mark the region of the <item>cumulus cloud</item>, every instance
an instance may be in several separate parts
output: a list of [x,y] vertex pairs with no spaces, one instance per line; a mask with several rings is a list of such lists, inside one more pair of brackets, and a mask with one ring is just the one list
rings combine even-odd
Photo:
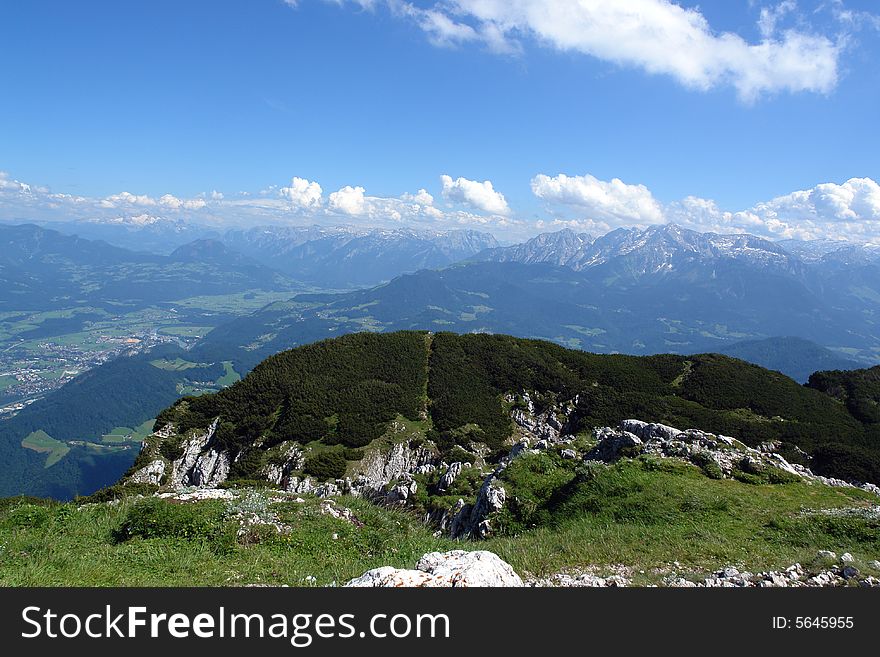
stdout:
[[511,211],[503,194],[495,190],[491,181],[487,180],[482,182],[475,181],[460,177],[454,180],[448,175],[443,174],[441,178],[443,197],[450,201],[468,205],[475,209],[497,215],[508,215]]
[[692,196],[665,204],[658,201],[645,185],[629,185],[617,179],[607,182],[590,175],[576,176],[559,175],[552,178],[542,174],[532,180],[532,192],[547,203],[551,212],[563,215],[549,221],[540,221],[535,225],[539,230],[566,227],[600,234],[615,228],[673,222],[698,231],[726,233],[749,233],[769,238],[818,239],[833,239],[857,241],[880,241],[880,185],[871,178],[854,178],[842,183],[823,183],[809,189],[796,191],[740,210],[724,210],[713,200]]
[[414,203],[425,206],[432,206],[434,202],[434,197],[424,189],[421,189],[415,194],[406,193],[400,198],[404,201]]
[[300,177],[293,177],[289,186],[283,187],[279,190],[279,194],[297,208],[316,208],[320,206],[322,202],[322,189],[319,184]]
[[831,183],[820,184],[810,189],[797,191],[757,204],[746,213],[737,213],[750,216],[771,234],[802,239],[821,238],[844,239],[859,241],[877,241],[880,237],[880,185],[871,178],[853,178],[841,184]]
[[349,186],[345,186],[339,190],[330,194],[329,199],[330,207],[335,210],[347,215],[356,216],[364,214],[366,208],[365,195],[365,188],[359,186],[355,187]]
[[203,198],[185,199],[181,199],[170,194],[166,194],[159,198],[159,205],[174,210],[196,210],[204,208],[208,205]]
[[[156,199],[148,195],[138,195],[125,191],[120,193],[105,197],[99,201],[100,207],[111,209],[130,207],[160,207],[176,211],[183,210],[190,211],[204,209],[207,205],[204,198],[198,197],[191,199],[183,199],[167,193]],[[54,195],[58,198],[62,195]]]
[[121,206],[155,206],[157,203],[155,199],[147,195],[136,195],[123,190],[123,192],[106,197],[100,201],[102,206],[108,208],[115,208]]
[[573,176],[562,174],[552,177],[540,173],[531,180],[531,187],[535,196],[547,202],[578,207],[594,220],[604,221],[612,225],[624,222],[643,224],[661,223],[664,219],[662,207],[645,185],[627,184],[616,178],[609,182],[600,180],[591,175]]
[[[347,185],[328,195],[326,204],[319,183],[295,176],[286,186],[268,185],[257,193],[239,192],[228,196],[218,191],[202,192],[194,198],[183,198],[168,193],[158,197],[125,191],[99,198],[51,192],[46,188],[21,182],[0,171],[0,219],[30,218],[37,221],[78,220],[142,225],[168,220],[221,225],[257,225],[268,223],[337,225],[343,223],[372,227],[406,227],[441,229],[467,226],[498,227],[523,227],[525,223],[505,215],[484,213],[458,208],[438,208],[434,196],[425,188],[398,196],[370,196],[362,186]],[[473,183],[476,187],[467,195],[470,181],[461,180],[453,186],[462,199],[473,196],[474,202],[505,211],[509,209],[502,196],[493,190],[490,183]]]

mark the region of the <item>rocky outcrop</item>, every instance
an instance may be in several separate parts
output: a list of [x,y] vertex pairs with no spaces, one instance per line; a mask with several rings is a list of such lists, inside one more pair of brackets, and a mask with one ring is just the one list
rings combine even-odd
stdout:
[[784,588],[808,588],[848,586],[852,584],[865,588],[880,587],[880,580],[872,576],[862,576],[856,567],[841,564],[810,574],[799,564],[795,564],[781,571],[768,571],[753,573],[747,571],[741,572],[735,567],[726,567],[701,580],[693,581],[679,577],[670,577],[663,583],[667,586],[674,587],[739,588],[761,587]]
[[418,487],[417,483],[410,475],[405,475],[390,488],[385,495],[385,503],[390,504],[405,505],[412,496],[416,494]]
[[625,430],[617,430],[605,427],[597,430],[596,434],[599,442],[596,447],[585,455],[585,460],[592,460],[610,463],[614,462],[625,456],[634,456],[643,449],[643,442],[639,437]]
[[232,460],[227,452],[206,448],[215,434],[220,419],[215,419],[205,432],[193,436],[183,442],[181,456],[173,462],[171,470],[169,483],[172,488],[177,488],[193,486],[212,487],[226,480]]
[[519,438],[527,438],[532,444],[545,440],[552,444],[558,442],[565,436],[567,419],[571,414],[577,402],[577,398],[565,404],[552,404],[542,412],[538,412],[532,393],[525,392],[518,398],[512,395],[506,395],[505,402],[512,404],[516,404],[510,414]]
[[155,459],[132,474],[125,483],[161,485],[165,473],[166,467],[165,461],[161,459]]
[[454,514],[449,524],[449,537],[454,538],[486,538],[492,534],[491,514],[496,513],[502,509],[507,497],[506,490],[497,478],[502,469],[497,469],[485,479],[473,505],[465,504],[461,499],[454,509]]
[[231,462],[228,452],[210,449],[198,457],[183,482],[184,485],[212,487],[224,482],[228,478]]
[[621,422],[617,428],[604,427],[596,430],[598,445],[585,455],[585,460],[593,460],[611,463],[625,456],[633,457],[639,454],[645,454],[686,460],[705,469],[713,468],[719,476],[732,477],[736,471],[755,475],[765,473],[771,468],[811,481],[837,487],[856,487],[880,495],[880,488],[870,483],[854,483],[818,476],[804,466],[790,463],[779,454],[771,451],[779,446],[765,442],[759,449],[752,449],[736,439],[695,429],[680,430],[666,425],[629,419]]
[[410,475],[427,466],[436,466],[436,459],[434,451],[424,445],[412,447],[409,441],[404,440],[393,444],[389,450],[373,449],[366,454],[359,467],[358,474],[353,483],[361,489],[378,491],[382,489],[389,483],[405,475]]
[[485,551],[467,551],[457,550],[444,553],[435,552],[426,554],[422,557],[414,570],[397,569],[390,567],[383,567],[368,571],[363,575],[348,582],[345,586],[352,587],[523,587],[523,581],[510,565],[491,552]]
[[441,477],[437,485],[438,492],[445,492],[449,489],[461,473],[463,469],[471,467],[471,464],[466,462],[455,462],[448,465],[445,472]]
[[286,490],[290,490],[292,472],[300,471],[304,465],[305,460],[303,451],[295,442],[289,441],[280,445],[277,449],[279,453],[277,460],[265,466],[262,471],[263,476],[270,482],[275,484]]

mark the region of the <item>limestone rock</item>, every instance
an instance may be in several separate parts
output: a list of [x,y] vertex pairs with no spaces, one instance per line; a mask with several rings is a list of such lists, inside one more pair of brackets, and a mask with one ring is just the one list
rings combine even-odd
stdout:
[[643,442],[638,436],[628,431],[620,429],[602,428],[597,431],[599,443],[585,456],[585,460],[592,460],[606,462],[615,462],[625,455],[630,455],[642,449]]
[[420,560],[415,570],[408,570],[385,567],[370,570],[363,575],[348,582],[345,586],[352,587],[523,587],[523,582],[509,565],[492,552],[455,550],[450,552],[442,553],[437,552],[425,554]]
[[440,492],[447,491],[461,473],[464,468],[471,467],[471,463],[461,462],[454,462],[448,466],[446,472],[441,477],[436,488]]
[[134,483],[160,485],[166,469],[165,462],[161,459],[155,459],[142,468],[138,470],[129,478],[128,483]]

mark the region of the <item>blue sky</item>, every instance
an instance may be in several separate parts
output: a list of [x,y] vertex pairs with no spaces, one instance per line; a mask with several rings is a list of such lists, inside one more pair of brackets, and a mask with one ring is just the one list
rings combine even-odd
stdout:
[[341,223],[479,228],[514,237],[567,225],[592,232],[673,220],[704,229],[754,232],[774,236],[880,240],[880,137],[876,125],[880,110],[880,13],[874,1],[840,0],[670,2],[666,0],[444,0],[409,3],[402,0],[309,0],[76,2],[36,0],[4,4],[0,12],[0,54],[5,62],[0,100],[0,219],[180,218],[205,223]]

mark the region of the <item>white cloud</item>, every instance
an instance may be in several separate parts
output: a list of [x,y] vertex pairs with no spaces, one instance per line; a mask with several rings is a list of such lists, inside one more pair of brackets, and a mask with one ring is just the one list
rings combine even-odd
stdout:
[[798,4],[793,0],[784,0],[784,1],[772,6],[761,8],[758,24],[759,31],[764,39],[771,39],[776,35],[778,23],[788,14],[796,10]]
[[445,198],[453,202],[466,204],[478,210],[498,215],[507,215],[511,212],[503,194],[495,190],[491,181],[487,180],[482,182],[475,181],[460,177],[454,180],[448,175],[443,174],[441,178],[442,186],[442,193]]
[[124,190],[123,192],[106,197],[100,202],[103,207],[110,208],[115,208],[121,206],[154,206],[157,204],[155,199],[147,195],[138,195],[132,194]]
[[330,194],[329,199],[329,203],[331,208],[344,214],[354,216],[364,215],[366,209],[365,194],[365,189],[360,186],[355,187],[349,186],[345,186],[339,190]]
[[[370,227],[407,227],[445,229],[468,225],[488,227],[523,227],[525,223],[503,216],[436,207],[434,196],[425,188],[395,196],[369,196],[363,186],[345,186],[329,195],[327,204],[323,202],[323,193],[319,184],[303,178],[292,178],[288,186],[269,185],[257,193],[239,192],[228,197],[216,191],[202,193],[189,200],[168,193],[159,197],[135,194],[126,191],[100,198],[51,192],[47,189],[15,180],[8,174],[0,172],[0,219],[17,219],[25,217],[38,221],[75,220],[120,223],[135,225],[170,220],[222,225],[258,225],[267,223],[336,225],[346,223]],[[503,203],[498,209],[506,209],[503,197],[492,189],[491,183],[474,183],[483,193],[476,201]]]
[[406,193],[400,198],[404,201],[418,204],[424,206],[432,206],[434,202],[434,197],[424,189],[421,189],[415,194]]
[[581,176],[569,176],[562,174],[552,177],[540,173],[531,180],[532,192],[539,198],[547,202],[576,207],[587,214],[591,219],[605,222],[611,225],[619,225],[625,223],[650,224],[663,222],[664,218],[662,207],[645,185],[627,184],[616,178],[609,182],[600,180],[589,174]]
[[8,173],[0,170],[0,193],[31,193],[31,186],[29,185],[10,178]]
[[104,198],[99,201],[100,207],[110,209],[130,207],[154,207],[158,206],[175,211],[183,210],[190,211],[203,209],[208,206],[204,198],[183,199],[170,194],[166,194],[157,199],[147,195],[137,195],[124,191]]
[[[872,178],[854,178],[840,183],[828,182],[763,201],[744,209],[724,209],[711,199],[690,196],[674,202],[660,202],[645,185],[626,183],[616,178],[605,182],[591,175],[536,175],[531,182],[532,192],[546,204],[547,217],[528,223],[511,211],[503,195],[496,191],[490,181],[480,182],[446,176],[441,177],[443,198],[472,208],[435,207],[434,198],[425,188],[398,196],[368,196],[364,187],[347,185],[329,195],[326,205],[311,181],[294,178],[288,189],[299,189],[299,196],[289,192],[266,195],[221,197],[217,192],[186,200],[168,193],[158,198],[124,192],[101,198],[50,192],[47,188],[22,182],[0,171],[0,219],[44,221],[61,220],[103,221],[142,224],[169,220],[221,225],[258,225],[269,223],[338,225],[344,223],[373,227],[407,227],[441,229],[468,227],[503,230],[506,238],[527,237],[534,232],[568,227],[598,235],[620,227],[674,222],[695,230],[728,233],[749,233],[770,238],[831,239],[880,243],[880,185]],[[305,199],[298,205],[292,204],[292,198]]]
[[617,179],[607,182],[590,175],[570,176],[560,175],[552,178],[540,174],[532,180],[532,188],[535,195],[548,203],[552,212],[561,206],[563,215],[551,221],[540,221],[535,225],[539,230],[568,227],[598,234],[615,228],[672,222],[701,232],[748,233],[771,238],[817,239],[824,238],[866,242],[880,240],[880,185],[871,178],[853,178],[841,184],[825,183],[759,203],[750,208],[734,211],[721,209],[714,200],[692,196],[666,204],[660,203],[644,185],[629,185]]
[[853,178],[841,184],[831,183],[820,184],[810,189],[797,191],[755,205],[748,213],[760,221],[767,232],[786,237],[847,239],[852,240],[876,240],[880,235],[880,185],[871,178]]
[[290,202],[295,208],[316,208],[320,206],[322,202],[322,188],[317,182],[313,182],[303,178],[293,177],[289,186],[283,187],[279,190],[279,194]]
[[159,205],[174,210],[198,210],[206,207],[207,203],[203,198],[185,199],[181,199],[170,194],[164,194],[158,201]]
[[[413,21],[435,45],[446,46],[480,41],[493,51],[505,53],[520,52],[523,38],[560,51],[576,52],[619,65],[637,68],[652,74],[669,75],[688,88],[703,90],[729,85],[734,87],[741,99],[750,103],[762,94],[785,91],[829,93],[837,84],[839,56],[846,40],[840,36],[830,37],[801,29],[779,29],[780,20],[797,10],[794,1],[785,0],[761,12],[759,23],[762,40],[752,44],[736,33],[715,31],[698,8],[686,8],[670,0],[464,0],[438,0],[424,7],[402,0],[384,0],[394,15]],[[841,10],[837,12],[851,19],[852,14]]]

